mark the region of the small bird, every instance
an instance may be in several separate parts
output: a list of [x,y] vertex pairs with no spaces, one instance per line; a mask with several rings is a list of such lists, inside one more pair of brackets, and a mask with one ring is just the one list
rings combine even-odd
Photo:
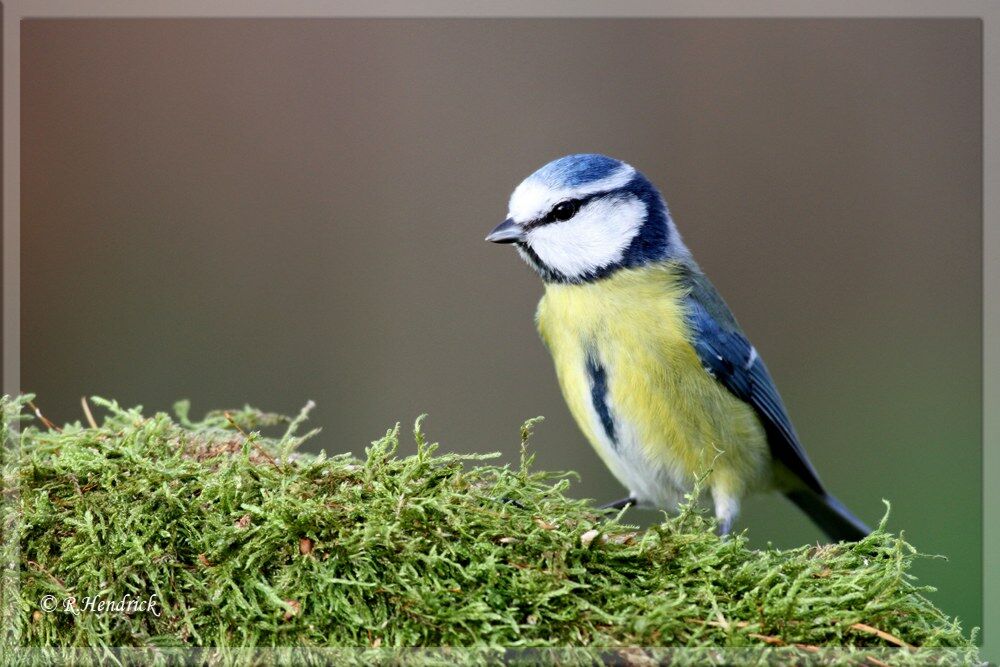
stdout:
[[628,497],[604,507],[622,509],[630,504],[673,511],[692,489],[696,475],[711,470],[706,480],[721,533],[729,533],[747,493],[780,490],[833,540],[860,540],[871,531],[824,488],[805,452],[765,364],[683,242],[662,196],[646,177],[626,163],[600,154],[576,154],[554,160],[527,177],[511,194],[507,218],[487,235],[486,241],[514,245],[522,258],[542,276],[545,292],[536,312],[538,330],[553,358],[562,393],[577,424],[614,476],[630,491]]

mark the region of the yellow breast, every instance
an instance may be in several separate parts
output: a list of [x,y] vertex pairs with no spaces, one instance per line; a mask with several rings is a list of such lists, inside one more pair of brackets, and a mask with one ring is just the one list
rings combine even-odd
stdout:
[[[648,496],[648,503],[663,507],[673,505],[696,475],[712,469],[711,487],[738,497],[770,474],[765,434],[752,408],[736,398],[705,371],[690,341],[684,308],[685,291],[672,264],[664,264],[620,271],[606,279],[581,285],[548,284],[537,313],[539,330],[552,355],[563,394],[578,425],[609,468],[632,491]],[[606,401],[616,425],[616,442],[611,442],[595,413],[591,380],[587,370],[587,356],[598,360],[606,372]]]

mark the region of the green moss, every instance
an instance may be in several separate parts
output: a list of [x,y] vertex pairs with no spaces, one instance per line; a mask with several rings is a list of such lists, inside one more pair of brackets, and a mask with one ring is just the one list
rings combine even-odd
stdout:
[[[296,435],[308,410],[293,420],[248,409],[189,421],[186,404],[178,404],[176,419],[93,399],[105,415],[98,428],[71,424],[56,432],[25,420],[18,440],[8,430],[24,411],[26,397],[3,401],[7,486],[17,484],[4,520],[8,556],[19,545],[20,589],[14,613],[18,633],[8,640],[25,646],[220,647],[621,647],[790,647],[800,659],[816,647],[848,645],[864,652],[903,643],[916,647],[958,647],[942,656],[962,662],[975,660],[974,640],[926,599],[907,571],[917,552],[881,527],[862,543],[786,550],[750,550],[742,535],[720,540],[711,521],[692,502],[679,514],[643,532],[624,523],[628,515],[599,514],[589,502],[567,497],[568,475],[533,471],[525,448],[532,424],[524,425],[520,466],[488,465],[489,456],[438,454],[416,424],[417,455],[397,458],[398,426],[366,449],[364,457],[295,454],[304,437]],[[159,613],[41,612],[39,601],[46,597],[109,600],[156,598]],[[284,425],[284,436],[266,437],[258,432]],[[918,655],[903,649],[892,658]]]

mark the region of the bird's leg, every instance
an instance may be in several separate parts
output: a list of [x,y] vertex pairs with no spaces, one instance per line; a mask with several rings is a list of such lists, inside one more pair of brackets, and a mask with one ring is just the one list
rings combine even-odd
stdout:
[[718,522],[718,531],[721,537],[725,537],[729,534],[739,513],[740,506],[739,497],[718,487],[714,487],[712,492],[715,508],[715,515]]
[[638,501],[635,497],[630,495],[630,496],[600,506],[599,509],[605,510],[609,509],[618,510],[635,505]]

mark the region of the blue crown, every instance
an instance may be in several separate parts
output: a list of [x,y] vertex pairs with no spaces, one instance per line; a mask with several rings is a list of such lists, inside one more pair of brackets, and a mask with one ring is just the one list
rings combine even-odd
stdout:
[[599,154],[576,154],[563,157],[550,162],[535,172],[532,177],[552,187],[576,187],[606,178],[624,166],[624,162]]

